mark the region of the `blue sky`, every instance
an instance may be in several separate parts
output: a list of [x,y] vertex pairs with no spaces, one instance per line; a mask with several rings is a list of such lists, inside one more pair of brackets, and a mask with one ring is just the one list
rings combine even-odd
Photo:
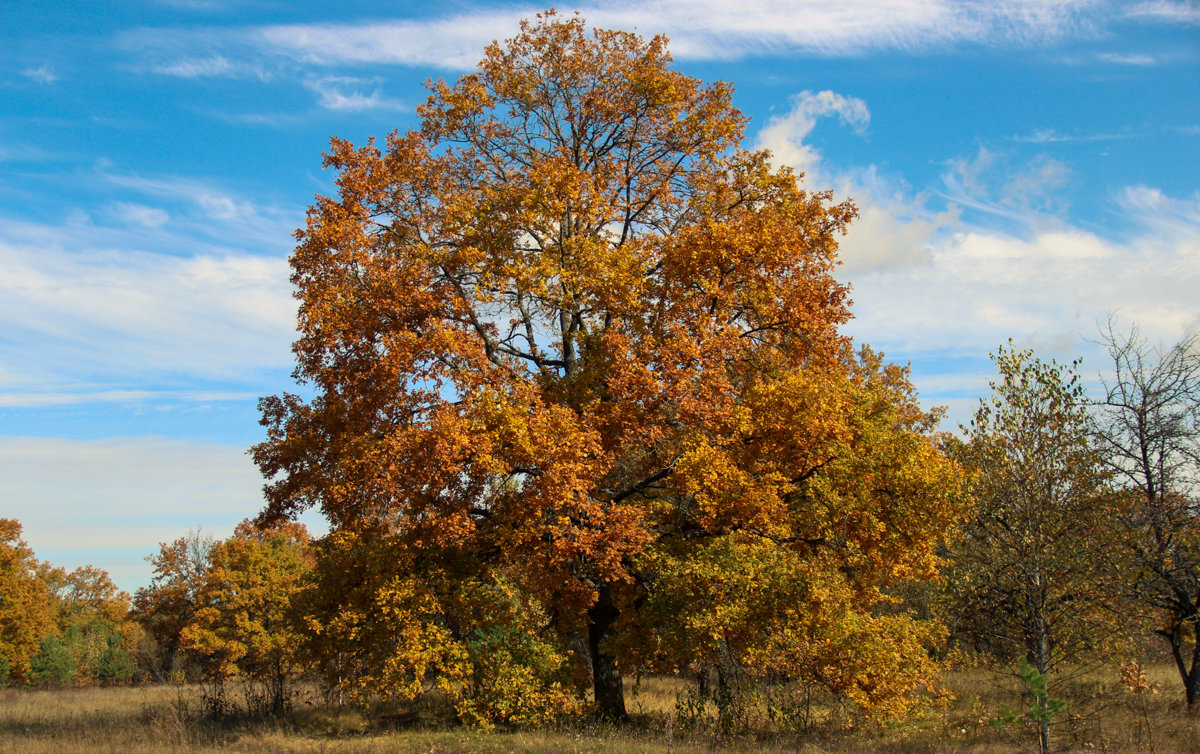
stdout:
[[[319,3],[260,0],[126,0],[120,3],[5,3],[0,6],[0,465],[0,516],[19,518],[37,554],[60,565],[96,564],[130,590],[149,581],[145,555],[194,526],[221,537],[259,508],[261,481],[244,451],[261,437],[255,399],[289,389],[294,316],[286,259],[307,205],[333,185],[319,158],[331,135],[356,141],[411,126],[428,77],[452,79],[471,68],[488,41],[509,36],[541,7],[514,3]],[[795,0],[791,2],[644,0],[578,6],[594,25],[669,35],[679,70],[734,83],[736,104],[751,117],[746,145],[771,148],[779,162],[805,170],[809,186],[854,197],[863,215],[843,244],[842,278],[853,284],[856,317],[849,332],[912,367],[925,403],[949,406],[951,427],[968,416],[991,375],[987,354],[1009,337],[1047,357],[1082,357],[1089,375],[1104,368],[1103,354],[1090,341],[1111,311],[1158,342],[1172,343],[1200,324],[1200,11],[1195,2],[1080,0]]]

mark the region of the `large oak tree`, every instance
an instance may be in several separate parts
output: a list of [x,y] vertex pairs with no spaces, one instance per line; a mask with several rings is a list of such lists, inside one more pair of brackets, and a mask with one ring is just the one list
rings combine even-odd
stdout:
[[[887,583],[932,572],[936,542],[957,514],[956,472],[925,435],[932,419],[919,408],[905,372],[853,347],[837,330],[849,317],[847,289],[833,277],[838,237],[856,214],[852,204],[802,189],[792,171],[772,168],[768,153],[739,150],[745,122],[725,83],[706,84],[673,70],[664,39],[586,28],[581,19],[548,16],[487,51],[477,70],[452,85],[434,83],[418,129],[359,147],[335,138],[325,164],[338,170],[338,197],[317,197],[291,261],[300,304],[297,376],[316,397],[278,396],[261,401],[268,437],[253,452],[269,481],[267,518],[287,517],[317,505],[337,532],[374,533],[402,544],[405,563],[444,562],[517,585],[546,617],[548,635],[580,638],[600,712],[623,716],[622,670],[729,658],[759,673],[771,669],[816,680],[864,705],[888,708],[925,677],[917,624],[873,613]],[[461,612],[433,613],[439,643],[462,635]],[[745,578],[744,568],[763,568],[787,593],[769,598]],[[407,608],[385,611],[392,619],[427,614]]]

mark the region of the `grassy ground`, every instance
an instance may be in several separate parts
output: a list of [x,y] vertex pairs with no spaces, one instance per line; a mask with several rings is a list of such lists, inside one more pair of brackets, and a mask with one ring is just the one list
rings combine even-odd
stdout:
[[[718,734],[710,719],[690,726],[675,705],[686,685],[675,679],[647,678],[628,698],[632,721],[620,727],[575,721],[552,730],[484,733],[458,727],[442,708],[429,704],[404,710],[385,709],[371,712],[325,706],[302,696],[295,712],[283,721],[240,716],[214,721],[203,716],[199,688],[174,686],[46,691],[0,689],[0,752],[110,752],[128,754],[139,752],[519,752],[554,754],[565,752],[709,752],[715,749],[745,752],[1018,752],[1036,749],[1029,732],[1014,726],[998,728],[993,723],[1001,704],[1019,704],[1012,681],[983,670],[952,672],[945,681],[957,698],[945,708],[880,727],[842,716],[815,724],[804,733],[769,731],[738,735]],[[1200,752],[1200,721],[1183,713],[1174,669],[1164,666],[1149,668],[1150,679],[1158,684],[1161,693],[1130,693],[1110,668],[1088,672],[1058,693],[1071,698],[1071,705],[1054,729],[1056,748],[1066,751],[1156,752]]]

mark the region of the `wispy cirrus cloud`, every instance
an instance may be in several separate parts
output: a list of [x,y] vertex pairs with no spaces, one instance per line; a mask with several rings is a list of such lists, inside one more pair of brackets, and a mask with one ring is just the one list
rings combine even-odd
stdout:
[[981,146],[974,155],[957,157],[945,162],[948,169],[942,175],[945,198],[956,204],[1016,222],[1023,226],[1054,224],[1058,215],[1065,214],[1064,200],[1060,191],[1066,184],[1071,172],[1066,164],[1044,154],[1018,161],[1010,155]]
[[[774,117],[759,133],[756,145],[772,149],[778,162],[807,170],[816,185],[836,187],[838,194],[853,197],[861,214],[841,243],[843,264],[838,275],[853,286],[854,315],[848,330],[860,340],[925,366],[949,363],[955,379],[916,377],[925,400],[950,406],[949,427],[968,418],[977,401],[963,396],[984,394],[990,374],[979,358],[1010,337],[1049,356],[1072,358],[1083,353],[1098,369],[1105,359],[1087,339],[1113,310],[1138,323],[1149,336],[1170,341],[1200,324],[1194,291],[1200,288],[1200,194],[1180,198],[1146,185],[1127,186],[1114,194],[1111,208],[1127,216],[1128,228],[1110,238],[1077,226],[1068,221],[1064,197],[1073,172],[1066,164],[1047,155],[1025,156],[987,148],[945,161],[942,191],[932,195],[914,192],[876,167],[833,167],[808,140],[820,118],[840,119],[844,125],[868,124],[867,103],[830,92],[805,92],[793,99],[791,112]],[[848,120],[846,113],[865,113]]]
[[[190,403],[256,400],[260,396],[255,392],[224,392],[200,390],[91,390],[84,386],[64,385],[61,390],[49,392],[21,391],[7,392],[0,391],[0,408],[37,408],[55,406],[95,405],[108,403],[121,404],[149,402],[160,404],[164,401]],[[0,378],[0,384],[16,380]]]
[[783,51],[832,56],[855,55],[877,50],[912,50],[961,43],[1009,44],[1034,44],[1063,37],[1096,33],[1104,3],[1093,0],[1070,0],[1054,3],[1037,0],[1009,0],[991,3],[968,3],[951,0],[893,0],[881,3],[870,0],[850,0],[843,2],[760,0],[731,4],[717,0],[665,0],[655,3],[627,4],[619,8],[604,6],[583,14],[594,22],[615,23],[620,29],[633,25],[646,32],[665,32],[672,37],[674,53],[681,58],[726,59]]
[[1037,144],[1106,141],[1120,139],[1132,138],[1141,134],[1133,132],[1105,133],[1063,133],[1053,128],[1038,128],[1026,134],[1015,135],[1010,137],[1010,141]]
[[362,24],[326,23],[264,26],[240,33],[238,41],[250,48],[267,54],[293,59],[303,63],[322,65],[376,63],[408,65],[431,65],[455,69],[466,69],[478,62],[482,48],[496,38],[515,35],[520,18],[534,15],[530,11],[506,10],[478,12],[431,20],[410,20],[380,21]]
[[21,71],[22,75],[36,83],[46,85],[51,84],[59,80],[60,76],[47,63],[39,66],[27,68]]
[[[966,2],[959,0],[847,0],[835,4],[820,0],[750,0],[732,5],[724,0],[627,1],[581,6],[578,12],[595,27],[628,29],[646,35],[665,33],[672,39],[671,50],[678,59],[719,60],[785,53],[815,56],[853,56],[881,50],[913,51],[964,44],[1029,46],[1097,36],[1132,13],[1113,0],[1004,0],[997,2]],[[177,75],[229,76],[239,65],[264,66],[264,61],[303,66],[335,66],[373,64],[432,66],[461,71],[475,65],[486,43],[515,35],[521,18],[532,18],[540,8],[531,6],[500,9],[483,8],[432,18],[373,19],[368,22],[330,22],[268,25],[249,28],[186,30],[135,30],[122,36],[126,46],[170,59],[154,66],[159,72]],[[1176,5],[1144,4],[1136,15],[1150,21],[1174,22],[1187,17]]]
[[1123,65],[1127,65],[1144,66],[1153,65],[1158,62],[1156,58],[1150,55],[1144,54],[1130,54],[1108,53],[1102,53],[1097,56],[1098,59],[1105,62]]
[[1115,201],[1122,210],[1148,227],[1152,227],[1194,240],[1200,233],[1200,191],[1187,198],[1177,198],[1169,196],[1159,189],[1143,185],[1135,185],[1126,187],[1116,194]]
[[47,150],[41,147],[9,140],[5,143],[0,144],[0,163],[9,162],[49,162],[62,158],[59,154]]
[[[0,211],[0,352],[0,407],[29,408],[86,404],[190,402],[206,400],[205,395],[260,391],[264,381],[281,379],[293,364],[289,346],[295,335],[296,301],[292,298],[286,256],[292,246],[291,232],[303,219],[303,207],[284,207],[250,199],[208,181],[173,175],[140,175],[117,172],[102,161],[90,173],[65,173],[55,180],[86,184],[90,192],[115,199],[86,209],[76,206],[57,218],[35,219]],[[180,386],[192,386],[185,397]]]
[[232,4],[227,0],[155,0],[158,4],[178,9],[197,11],[216,11],[228,9]]
[[[84,377],[106,384],[149,384],[165,376],[186,374],[195,379],[251,380],[266,370],[285,370],[292,361],[288,346],[294,334],[296,304],[291,297],[286,260],[231,253],[223,256],[178,257],[133,250],[98,247],[80,241],[81,234],[44,232],[35,246],[0,241],[0,261],[6,272],[0,280],[0,364],[27,364],[24,384],[6,386],[9,404],[21,402],[12,393],[45,394],[49,386],[69,386]],[[0,223],[0,234],[9,235],[10,226]]]
[[1146,0],[1148,1],[1134,3],[1126,8],[1125,13],[1129,18],[1165,21],[1177,23],[1200,24],[1200,6],[1189,0]]
[[[406,109],[400,101],[384,97],[381,87],[382,79],[378,77],[368,79],[344,76],[328,76],[306,80],[305,86],[318,94],[320,106],[328,110],[341,111],[385,110],[397,111]],[[373,87],[369,93],[364,93],[363,89]]]
[[222,77],[235,78],[256,78],[264,81],[272,79],[272,74],[259,65],[235,60],[220,54],[214,54],[203,56],[189,56],[158,63],[150,66],[150,70],[155,73],[189,79]]
[[171,218],[165,210],[158,208],[135,203],[118,202],[113,205],[113,213],[123,222],[130,225],[136,225],[150,229],[158,228],[167,222]]
[[[268,252],[283,253],[290,249],[292,231],[301,223],[302,213],[301,208],[283,208],[250,200],[203,181],[179,176],[146,176],[113,172],[102,169],[98,176],[104,183],[143,197],[151,197],[163,203],[176,203],[180,209],[174,218],[182,223],[181,231],[195,231],[181,248],[195,247],[200,239],[210,239],[220,245],[226,244],[235,248],[256,249]],[[156,218],[152,212],[148,218],[152,224]]]

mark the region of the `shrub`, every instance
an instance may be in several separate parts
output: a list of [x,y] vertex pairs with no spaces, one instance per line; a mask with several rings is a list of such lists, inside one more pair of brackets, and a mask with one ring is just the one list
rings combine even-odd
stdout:
[[543,727],[561,716],[578,712],[579,704],[568,681],[568,659],[556,646],[520,629],[500,626],[488,629],[476,629],[474,638],[467,644],[473,668],[471,688],[456,705],[457,714],[465,723],[484,728],[499,724],[530,728]]
[[136,665],[129,651],[124,648],[121,635],[115,632],[109,634],[106,639],[106,647],[99,656],[96,663],[96,677],[102,684],[117,684],[128,683],[136,671]]
[[31,680],[35,685],[57,687],[71,686],[77,673],[77,663],[67,643],[61,636],[47,636],[41,641],[40,650],[31,660]]

